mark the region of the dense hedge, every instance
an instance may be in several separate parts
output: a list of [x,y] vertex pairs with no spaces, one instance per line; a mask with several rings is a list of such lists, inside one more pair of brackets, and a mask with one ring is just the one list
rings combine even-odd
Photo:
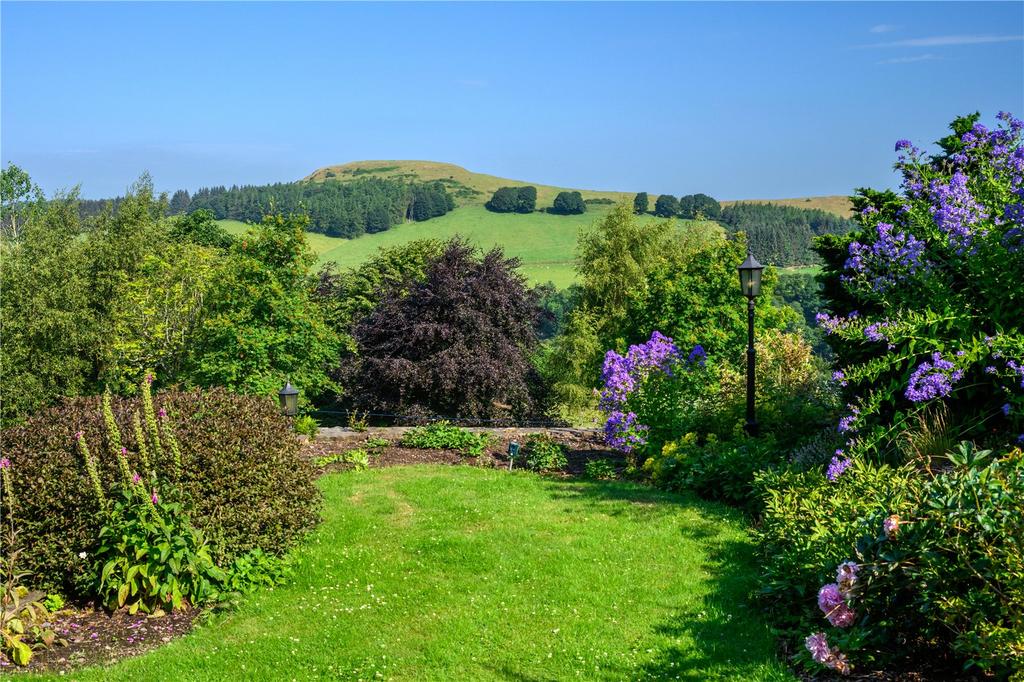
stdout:
[[[220,564],[257,547],[269,553],[280,554],[318,520],[320,494],[314,485],[311,465],[298,457],[298,442],[287,419],[280,416],[272,400],[215,391],[163,392],[155,397],[156,409],[166,409],[181,447],[182,473],[178,482],[195,526],[203,530],[214,545],[214,557]],[[107,442],[99,397],[76,398],[37,414],[22,425],[2,431],[3,455],[11,460],[15,501],[13,514],[22,553],[20,569],[31,571],[33,585],[74,595],[83,595],[96,578],[90,558],[98,545],[99,511],[82,458],[74,444],[75,432],[83,430],[91,452],[97,458],[100,477],[112,491],[119,478],[115,456]],[[138,455],[131,418],[139,408],[139,399],[114,399],[112,409],[130,458]],[[168,451],[161,458],[149,453],[162,481],[174,480]]]

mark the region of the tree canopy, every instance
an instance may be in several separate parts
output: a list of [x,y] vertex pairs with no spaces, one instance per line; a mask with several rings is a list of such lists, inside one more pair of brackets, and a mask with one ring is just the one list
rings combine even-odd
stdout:
[[586,205],[580,192],[576,191],[563,191],[558,194],[554,200],[551,212],[557,214],[564,215],[581,214],[586,212]]

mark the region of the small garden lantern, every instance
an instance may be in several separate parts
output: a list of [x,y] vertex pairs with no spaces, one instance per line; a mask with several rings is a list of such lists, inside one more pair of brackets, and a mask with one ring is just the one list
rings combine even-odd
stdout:
[[520,450],[520,444],[516,441],[512,440],[509,444],[508,448],[509,462],[509,470],[511,471],[513,467],[514,458],[519,454]]
[[748,250],[746,259],[738,268],[741,286],[743,292],[751,302],[751,310],[753,298],[760,294],[762,272],[764,268]]
[[755,299],[760,293],[762,272],[764,268],[748,250],[747,257],[738,269],[742,293],[748,298],[748,325],[746,419],[745,429],[748,435],[757,436],[758,427],[755,416],[755,363],[754,328]]
[[298,399],[299,392],[287,381],[285,385],[278,393],[282,413],[286,416],[293,417],[297,415]]

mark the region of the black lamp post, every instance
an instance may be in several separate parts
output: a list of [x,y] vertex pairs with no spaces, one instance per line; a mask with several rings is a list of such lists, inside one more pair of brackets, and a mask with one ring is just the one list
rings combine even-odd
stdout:
[[748,298],[748,337],[747,360],[747,380],[746,431],[751,436],[757,435],[758,427],[755,416],[755,368],[754,323],[755,299],[760,292],[763,267],[748,250],[747,257],[738,269],[742,292]]
[[286,416],[293,417],[297,414],[298,391],[287,381],[285,385],[278,393],[282,413]]

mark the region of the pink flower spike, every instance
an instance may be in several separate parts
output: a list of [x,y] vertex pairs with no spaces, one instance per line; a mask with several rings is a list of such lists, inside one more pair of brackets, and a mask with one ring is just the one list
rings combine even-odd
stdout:
[[146,383],[148,384],[152,384],[154,380],[155,377],[151,374],[147,374],[145,378]]
[[132,483],[134,484],[138,484],[141,480],[141,479],[140,475],[136,472],[132,474]]
[[167,417],[167,413],[165,409],[161,408],[158,412],[158,416],[162,419]]
[[81,440],[84,436],[84,432],[82,431],[77,431],[75,434],[75,440]]
[[7,469],[11,467],[11,463],[8,457],[0,458],[0,469]]
[[122,447],[120,453],[122,457],[126,457],[128,452],[126,447]]
[[154,488],[151,496],[151,500],[154,505],[158,503],[159,500],[156,492]]

